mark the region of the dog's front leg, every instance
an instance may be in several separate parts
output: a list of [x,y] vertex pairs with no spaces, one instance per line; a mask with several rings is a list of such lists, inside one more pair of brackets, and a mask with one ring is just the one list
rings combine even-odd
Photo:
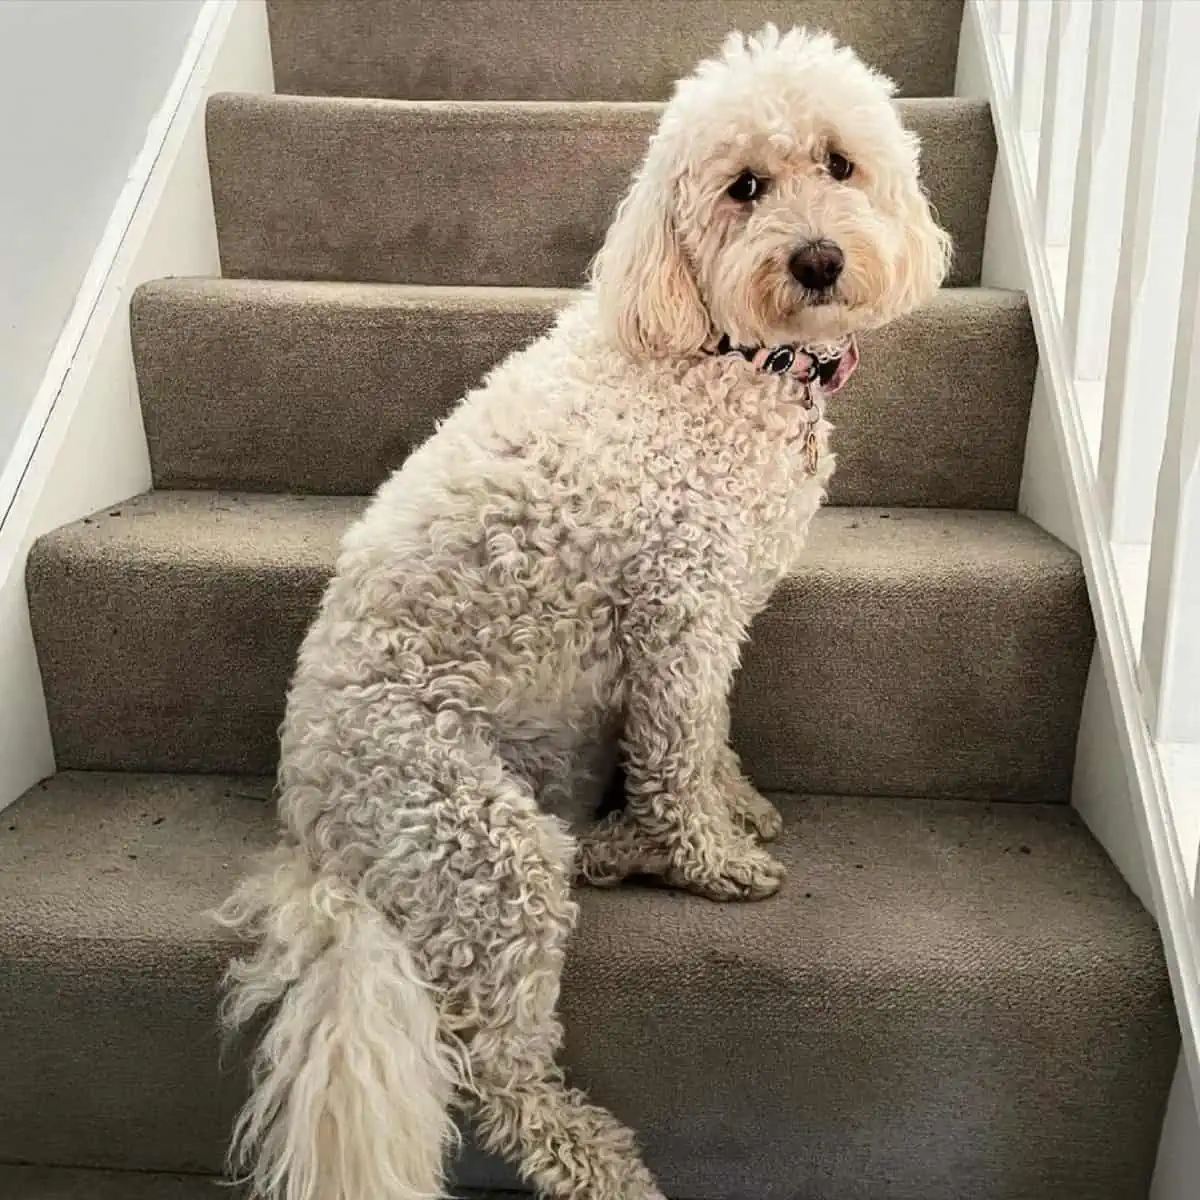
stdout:
[[625,832],[639,848],[640,870],[661,875],[668,883],[719,900],[764,898],[775,892],[783,880],[784,868],[738,826],[730,799],[731,769],[737,766],[729,749],[727,696],[737,658],[736,625],[729,636],[707,613],[665,642],[644,641],[629,661],[622,752],[626,781]]

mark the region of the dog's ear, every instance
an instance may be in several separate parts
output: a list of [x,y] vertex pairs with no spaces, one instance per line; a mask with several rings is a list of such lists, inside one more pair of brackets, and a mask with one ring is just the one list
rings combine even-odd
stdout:
[[903,251],[897,267],[896,313],[903,313],[919,307],[931,300],[945,280],[950,268],[953,247],[950,235],[936,223],[928,198],[920,183],[916,168],[919,157],[919,142],[911,135],[914,169],[901,176],[896,204],[903,233]]
[[592,264],[592,281],[597,295],[601,321],[628,352],[635,355],[689,354],[700,349],[709,335],[709,319],[674,225],[672,183],[657,165],[652,152],[620,204],[603,245]]

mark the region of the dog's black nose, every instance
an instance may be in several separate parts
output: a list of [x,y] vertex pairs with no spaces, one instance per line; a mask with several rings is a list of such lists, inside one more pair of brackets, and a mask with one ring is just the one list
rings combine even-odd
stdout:
[[844,267],[844,254],[837,245],[828,241],[816,241],[803,246],[792,254],[789,261],[789,268],[792,275],[802,286],[812,291],[826,291],[836,283]]

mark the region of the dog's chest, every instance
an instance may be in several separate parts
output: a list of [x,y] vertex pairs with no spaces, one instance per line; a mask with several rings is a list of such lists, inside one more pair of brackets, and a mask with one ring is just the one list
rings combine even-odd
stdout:
[[763,605],[779,582],[793,570],[807,539],[811,522],[825,500],[835,466],[831,437],[833,430],[825,416],[823,399],[818,396],[803,404],[798,401],[799,388],[789,380],[760,379],[753,398],[748,397],[744,407],[751,415],[746,421],[744,474],[751,484],[744,494],[744,510],[750,543],[748,550],[747,600],[755,610]]
[[684,420],[667,429],[666,440],[671,444],[663,459],[676,467],[681,483],[719,508],[731,508],[745,520],[748,531],[760,530],[777,539],[798,526],[800,535],[821,501],[835,466],[830,441],[833,426],[825,419],[823,399],[793,379],[740,371],[714,381],[724,393],[703,419]]

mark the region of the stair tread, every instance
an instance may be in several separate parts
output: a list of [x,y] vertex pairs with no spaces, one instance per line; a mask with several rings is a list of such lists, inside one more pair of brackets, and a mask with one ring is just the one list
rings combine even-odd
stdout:
[[[1023,1096],[1007,1120],[1028,1136],[1020,1160],[986,1169],[1012,1172],[1012,1195],[1025,1162],[1050,1158],[1073,1120],[1064,1101],[1084,1087],[1099,1130],[1117,1122],[1129,1165],[1153,1153],[1154,1114],[1129,1101],[1129,1089],[1169,1081],[1177,1047],[1168,984],[1153,923],[1069,807],[1031,804],[783,796],[786,830],[777,848],[790,874],[780,895],[761,905],[725,906],[647,887],[581,892],[582,918],[569,955],[563,1000],[568,1065],[577,1079],[637,1126],[674,1195],[713,1195],[712,1179],[757,1175],[761,1160],[791,1159],[797,1175],[844,1158],[848,1105],[881,1106],[855,1168],[865,1180],[907,1138],[913,1156],[962,1137],[973,1149],[956,1180],[966,1189],[990,1135],[995,1094]],[[5,814],[0,830],[0,962],[0,999],[11,1023],[0,1045],[0,1100],[9,1087],[20,1097],[0,1131],[0,1158],[35,1144],[47,1160],[116,1166],[131,1152],[148,1168],[216,1169],[236,1089],[216,1078],[212,993],[229,945],[200,915],[226,894],[254,851],[274,839],[274,815],[264,780],[65,773],[41,784]],[[754,1161],[728,1159],[729,1140],[750,1119],[760,1124]],[[1076,1177],[1072,1196],[1107,1196]],[[905,1109],[919,1078],[926,1106]],[[78,1062],[91,1063],[90,1086],[79,1088]],[[803,1155],[794,1150],[796,1128],[805,1129]]]
[[[645,148],[662,106],[641,102],[483,101],[415,101],[220,94],[207,103],[208,149],[222,271],[227,276],[514,285],[571,286],[579,284]],[[987,206],[995,157],[995,143],[988,106],[976,100],[936,98],[899,101],[903,118],[923,138],[922,169],[926,190],[957,246],[950,283],[978,283]]]
[[855,47],[868,63],[896,79],[905,95],[936,95],[952,91],[962,0],[905,0],[905,20],[896,22],[894,0],[792,0],[783,8],[774,0],[499,0],[455,0],[454,6],[430,5],[424,0],[390,0],[384,8],[372,0],[268,0],[276,85],[280,91],[339,95],[437,97],[450,95],[590,98],[666,98],[674,80],[716,49],[733,28],[752,33],[768,21],[826,29]]
[[[582,892],[586,915],[577,954],[610,953],[629,938],[643,939],[646,964],[687,960],[702,946],[727,948],[741,964],[820,961],[832,955],[860,955],[865,963],[905,967],[926,959],[950,971],[955,946],[1027,946],[1032,954],[1061,953],[1064,963],[1126,962],[1132,951],[1154,963],[1153,923],[1069,806],[894,797],[815,797],[773,793],[785,814],[786,830],[772,850],[789,866],[788,884],[769,904],[723,907],[639,886]],[[141,957],[150,943],[226,942],[203,915],[231,889],[256,854],[273,844],[276,827],[271,781],[260,777],[86,772],[67,771],[40,783],[5,813],[0,829],[0,922],[11,957],[15,940],[44,946],[56,941],[96,942],[92,954]],[[803,921],[803,944],[794,936]]]
[[[947,794],[999,799],[1028,794],[1050,801],[1067,798],[1077,720],[1093,642],[1085,585],[1077,555],[1014,512],[826,507],[815,520],[808,551],[752,629],[733,696],[734,737],[766,787],[845,793]],[[31,614],[59,766],[90,768],[270,772],[277,752],[276,732],[297,649],[335,562],[341,534],[365,503],[363,498],[194,492],[152,492],[45,536],[34,545],[26,571]]]
[[[238,492],[218,490],[159,490],[145,493],[46,534],[38,544],[72,557],[145,562],[185,559],[202,567],[248,560],[266,566],[332,568],[342,533],[367,505],[367,497]],[[1076,554],[1028,519],[1013,512],[868,506],[829,506],[818,511],[794,580],[813,574],[857,572],[866,578],[904,577],[933,568],[940,573],[987,576],[998,570],[1035,571],[1041,568],[1074,576],[1080,568]]]
[[[572,290],[176,278],[144,285],[134,297],[132,323],[134,352],[155,486],[362,494],[372,491],[498,361],[547,329],[560,308],[578,294]],[[1037,353],[1027,301],[1021,293],[985,288],[945,289],[924,309],[862,338],[862,365],[850,388],[831,405],[839,467],[832,492],[832,503],[1013,509],[1017,501]]]

